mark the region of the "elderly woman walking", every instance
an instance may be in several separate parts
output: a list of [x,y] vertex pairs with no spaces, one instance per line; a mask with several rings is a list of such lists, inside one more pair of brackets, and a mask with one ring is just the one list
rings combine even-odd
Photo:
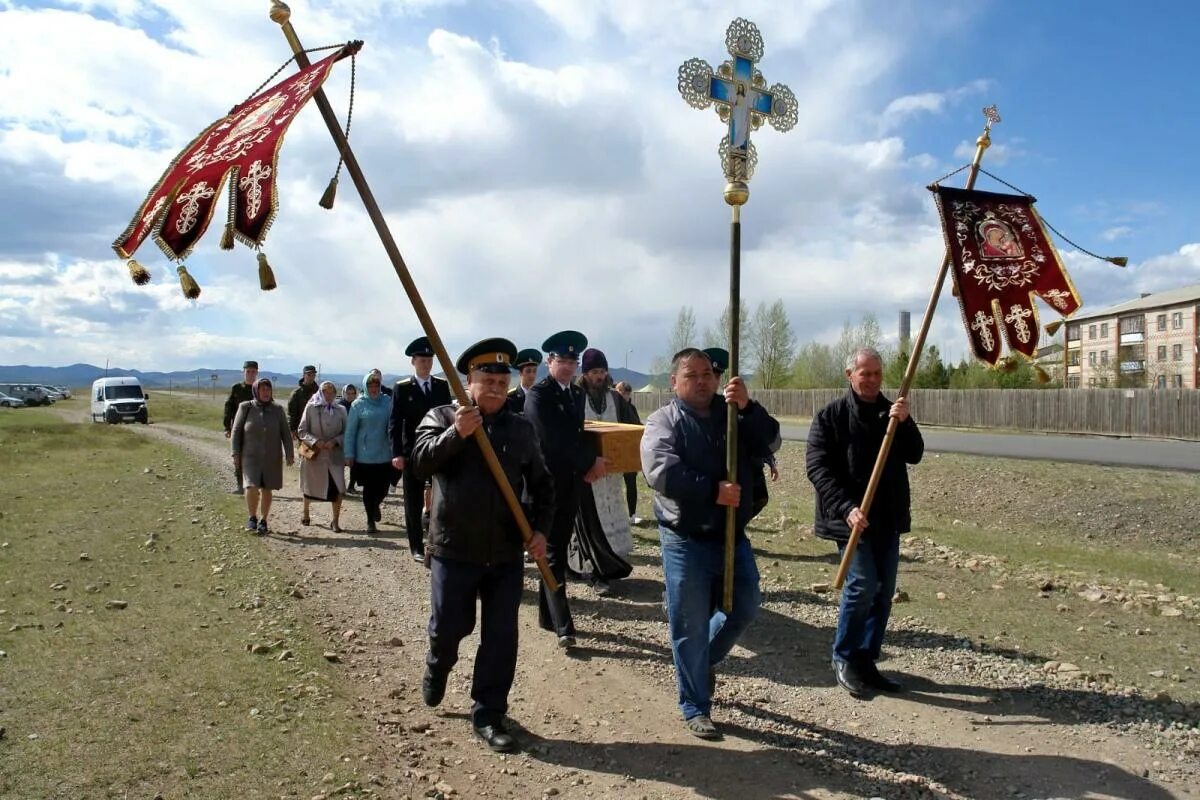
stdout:
[[344,435],[348,416],[345,408],[337,401],[335,384],[324,380],[304,409],[298,427],[298,439],[303,443],[299,482],[303,500],[301,525],[310,525],[310,501],[330,502],[332,507],[331,531],[340,532],[339,518],[344,490]]
[[368,522],[367,533],[377,533],[376,523],[382,518],[380,506],[387,494],[392,477],[392,448],[388,429],[391,416],[391,397],[381,392],[381,377],[373,371],[364,377],[365,392],[352,405],[347,421],[345,437],[345,460],[355,473],[362,488],[363,503]]
[[240,466],[245,482],[245,497],[249,514],[245,529],[264,535],[269,532],[267,519],[271,508],[273,491],[282,488],[284,455],[288,466],[293,464],[293,444],[285,409],[273,401],[273,387],[269,378],[262,377],[255,381],[252,387],[252,400],[240,402],[231,430],[231,450],[235,468]]

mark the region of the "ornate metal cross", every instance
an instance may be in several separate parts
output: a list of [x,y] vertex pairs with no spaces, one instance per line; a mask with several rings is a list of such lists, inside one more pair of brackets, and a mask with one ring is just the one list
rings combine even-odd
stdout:
[[703,59],[693,58],[681,65],[678,74],[678,88],[685,101],[693,107],[701,110],[715,104],[718,115],[728,126],[728,135],[721,140],[719,151],[725,175],[730,184],[740,184],[747,197],[748,191],[744,184],[752,177],[757,161],[756,151],[750,140],[750,133],[767,121],[779,131],[785,132],[793,128],[798,118],[798,107],[794,94],[787,86],[777,83],[766,89],[766,80],[754,64],[762,58],[764,48],[761,34],[754,24],[742,18],[736,18],[726,31],[726,47],[732,58],[721,64],[716,71]]

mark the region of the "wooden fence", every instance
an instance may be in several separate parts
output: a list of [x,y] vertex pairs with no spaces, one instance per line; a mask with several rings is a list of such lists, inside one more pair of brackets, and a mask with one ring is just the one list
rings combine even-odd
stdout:
[[[911,395],[913,414],[919,422],[940,426],[970,428],[990,428],[1057,433],[1072,433],[1200,440],[1200,391],[1175,389],[1008,389],[946,390],[915,389]],[[833,399],[843,394],[843,390],[816,389],[812,390],[758,390],[752,394],[777,416],[809,418]],[[668,402],[671,395],[665,392],[645,392],[634,394],[634,403],[642,416]]]

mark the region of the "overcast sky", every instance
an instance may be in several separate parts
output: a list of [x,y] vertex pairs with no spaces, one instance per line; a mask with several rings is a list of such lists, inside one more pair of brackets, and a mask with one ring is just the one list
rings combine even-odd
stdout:
[[[735,12],[758,23],[765,41],[764,77],[790,85],[799,101],[799,124],[787,135],[766,127],[754,134],[760,163],[743,216],[743,297],[749,305],[783,299],[799,340],[835,340],[842,323],[872,311],[893,338],[898,310],[910,309],[918,326],[942,254],[942,241],[926,183],[970,161],[985,105],[997,103],[1003,116],[984,166],[1038,198],[1041,214],[1083,246],[1132,259],[1124,271],[1062,249],[1088,310],[1151,291],[1200,282],[1199,116],[1196,112],[1200,7],[1192,2],[882,2],[749,0],[740,4],[670,0],[318,0],[296,1],[292,20],[307,47],[363,38],[351,141],[449,351],[496,334],[535,348],[553,330],[579,328],[618,365],[644,370],[662,352],[679,306],[692,305],[703,330],[727,302],[728,216],[716,148],[724,129],[713,112],[689,109],[676,92],[676,69],[688,57],[725,60],[724,31]],[[352,185],[344,174],[332,213],[316,206],[337,158],[314,105],[293,124],[279,162],[281,210],[265,247],[280,285],[274,293],[259,292],[253,252],[217,248],[224,205],[187,265],[204,290],[198,302],[183,299],[172,269],[151,242],[137,253],[155,281],[136,288],[110,248],[169,161],[196,133],[243,99],[291,54],[263,0],[70,0],[48,3],[0,2],[0,363],[60,365],[81,361],[150,370],[237,366],[251,356],[278,372],[321,361],[324,371],[405,373],[404,346],[421,331]],[[967,350],[957,311],[947,291],[930,338],[953,358]],[[350,75],[346,60],[325,85],[335,110],[345,113]]]

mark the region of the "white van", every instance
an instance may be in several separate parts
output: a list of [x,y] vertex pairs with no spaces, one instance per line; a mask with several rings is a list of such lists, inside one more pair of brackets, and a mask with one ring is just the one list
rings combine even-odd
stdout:
[[144,424],[148,422],[148,411],[144,391],[136,377],[109,377],[98,379],[93,383],[91,393],[91,416],[93,422],[106,422],[112,424],[120,422],[138,422]]

